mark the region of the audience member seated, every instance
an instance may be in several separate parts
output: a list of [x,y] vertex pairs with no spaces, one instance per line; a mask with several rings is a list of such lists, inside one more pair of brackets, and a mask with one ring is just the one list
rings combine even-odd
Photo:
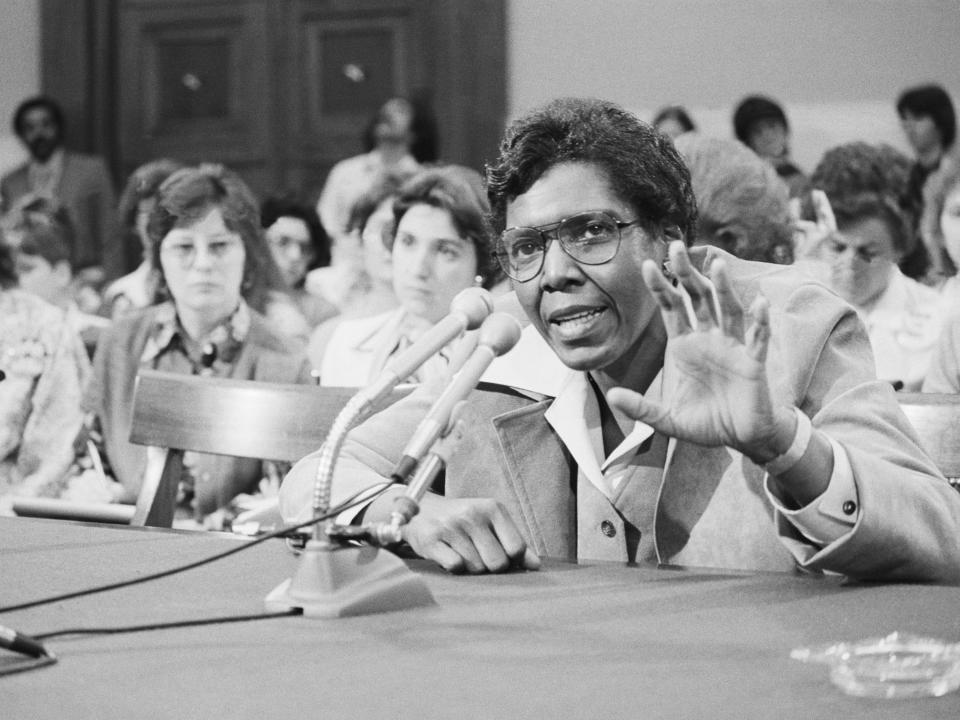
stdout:
[[917,206],[922,206],[924,186],[929,175],[937,170],[943,157],[953,146],[956,134],[956,120],[954,106],[948,93],[938,85],[923,85],[906,89],[897,100],[897,110],[906,139],[916,154],[916,160],[912,166],[909,184],[909,194]]
[[753,95],[745,98],[738,104],[733,117],[735,137],[770,163],[788,186],[791,198],[798,196],[807,188],[807,180],[800,168],[791,160],[789,147],[790,127],[784,110],[777,102],[765,96]]
[[[361,252],[348,228],[350,212],[356,202],[385,174],[409,175],[420,169],[421,164],[437,160],[436,133],[432,117],[421,104],[399,97],[395,97],[386,101],[373,116],[363,136],[364,153],[338,162],[329,172],[318,202],[317,211],[322,223],[332,242],[332,266],[322,274],[329,279],[321,287],[329,300],[343,309],[343,298],[337,293],[349,290],[362,265]],[[337,274],[344,274],[342,279],[329,278]]]
[[877,146],[856,142],[833,148],[825,154],[811,177],[811,185],[826,195],[820,211],[831,216],[825,224],[830,225],[818,247],[811,250],[827,267],[828,282],[837,293],[855,307],[866,325],[875,357],[878,377],[890,381],[895,387],[911,391],[919,389],[927,372],[940,329],[941,316],[937,291],[905,276],[898,267],[898,262],[911,251],[917,241],[907,188],[909,160],[889,146]]
[[51,98],[40,96],[24,100],[15,111],[12,123],[14,131],[31,155],[27,162],[0,178],[0,192],[5,213],[38,197],[52,199],[65,207],[74,228],[74,243],[71,247],[71,266],[76,270],[94,266],[101,267],[105,278],[112,279],[125,273],[124,254],[115,234],[114,217],[116,199],[112,181],[103,158],[69,151],[63,148],[65,120],[61,106]]
[[689,169],[699,214],[694,244],[715,245],[740,258],[785,264],[792,262],[792,230],[787,187],[769,164],[739,142],[702,136],[696,133],[688,133],[674,140]]
[[[462,438],[447,462],[443,494],[428,493],[401,535],[413,550],[452,571],[485,572],[537,566],[540,556],[747,570],[834,572],[863,579],[960,581],[960,497],[923,452],[889,385],[875,378],[863,325],[848,304],[791,266],[744,262],[715,247],[684,247],[694,232],[696,207],[688,172],[670,140],[617,106],[597,100],[564,99],[522,117],[509,128],[487,180],[498,257],[531,323],[514,349],[497,360],[464,405]],[[431,405],[433,389],[426,384],[351,432],[336,465],[332,503],[365,487],[384,486],[415,426]],[[297,463],[281,487],[281,507],[287,519],[308,517],[319,455],[314,453]],[[365,508],[364,523],[386,520],[402,487],[389,488]]]
[[[909,88],[901,94],[897,101],[897,110],[905,136],[917,158],[910,171],[908,195],[916,208],[917,221],[921,217],[926,180],[939,166],[941,159],[953,145],[956,133],[956,122],[953,104],[949,96],[943,88],[937,85],[923,85]],[[918,244],[915,250],[900,263],[901,270],[910,277],[923,280],[930,269],[931,261],[923,244]]]
[[41,298],[64,312],[68,324],[81,339],[91,357],[100,334],[109,324],[109,320],[97,314],[100,303],[100,295],[96,283],[99,273],[90,282],[81,277],[75,278],[70,264],[71,228],[67,215],[54,211],[37,209],[20,213],[18,220],[11,228],[10,235],[15,237],[15,265],[19,288]]
[[485,215],[488,210],[479,174],[465,167],[450,165],[422,171],[404,184],[393,204],[394,232],[391,238],[393,287],[399,303],[398,308],[368,318],[350,319],[335,318],[319,328],[311,339],[309,357],[323,385],[362,386],[377,376],[392,355],[402,350],[420,334],[447,314],[452,298],[470,285],[493,286],[499,275],[491,255],[491,239]]
[[399,175],[390,173],[383,176],[365,193],[358,199],[351,211],[347,229],[361,250],[361,264],[352,278],[343,273],[332,275],[327,272],[330,268],[323,268],[310,272],[307,277],[306,285],[311,292],[320,293],[324,284],[340,280],[351,284],[336,294],[343,299],[340,304],[341,316],[345,319],[368,317],[396,308],[397,300],[393,290],[391,251],[390,247],[394,224],[393,213],[393,201],[403,182],[414,174]]
[[960,264],[960,157],[951,155],[944,157],[937,171],[931,175],[925,185],[924,192],[923,214],[920,224],[921,237],[927,249],[931,261],[932,271],[931,275],[940,289],[945,316],[960,309],[960,279],[957,275]]
[[[253,299],[270,292],[265,279],[277,271],[262,238],[256,202],[249,190],[236,175],[219,166],[205,165],[178,170],[162,184],[147,225],[152,265],[158,268],[161,288],[170,300],[118,319],[102,338],[94,361],[94,377],[84,398],[88,430],[102,437],[103,462],[118,483],[112,490],[115,500],[130,503],[136,499],[147,464],[157,460],[157,454],[129,442],[133,390],[138,369],[145,367],[171,372],[274,382],[310,382],[309,364],[295,343],[281,334],[253,307]],[[217,456],[191,456],[188,465],[190,479],[181,490],[181,512],[199,521],[227,505],[237,494],[254,492],[264,474],[260,462]]]
[[960,160],[954,156],[947,156],[941,162],[938,170],[929,177],[925,186],[924,212],[921,229],[934,266],[941,277],[947,277],[941,286],[941,310],[944,320],[938,345],[922,388],[926,392],[960,393],[960,277],[956,274],[960,263]]
[[653,122],[655,128],[669,137],[674,140],[685,133],[688,133],[696,130],[696,126],[683,106],[671,105],[663,108],[656,113]]
[[330,266],[330,247],[329,240],[314,210],[288,196],[275,196],[267,199],[261,204],[261,225],[274,260],[280,271],[292,297],[311,329],[339,313],[337,307],[320,295],[309,292],[304,283],[308,271],[316,268]]
[[89,363],[81,343],[61,311],[35,296],[16,288],[13,250],[0,236],[0,515],[10,515],[14,496],[59,496],[63,490],[64,478],[73,458],[72,443],[82,423],[81,402],[82,389],[90,374]]
[[145,163],[132,172],[120,197],[117,210],[120,229],[128,255],[136,254],[140,258],[135,270],[111,283],[104,292],[104,305],[106,314],[114,318],[120,317],[131,311],[149,306],[155,302],[158,284],[157,273],[151,264],[149,242],[146,225],[156,201],[156,196],[163,181],[183,165],[171,159],[160,159]]

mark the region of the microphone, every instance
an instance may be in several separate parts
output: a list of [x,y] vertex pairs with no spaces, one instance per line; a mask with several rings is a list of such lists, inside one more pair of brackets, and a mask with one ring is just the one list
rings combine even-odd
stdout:
[[[314,516],[319,515],[329,509],[330,489],[336,459],[347,434],[354,426],[372,413],[379,402],[429,358],[465,331],[478,327],[493,310],[493,300],[489,292],[481,288],[471,287],[462,291],[452,300],[450,313],[433,326],[405,350],[389,361],[375,380],[357,392],[337,415],[321,448],[314,486],[313,503]],[[318,523],[313,530],[318,541],[331,523]]]
[[377,378],[362,392],[373,402],[379,400],[397,385],[407,378],[433,355],[464,332],[479,327],[493,310],[493,299],[489,292],[481,288],[471,287],[459,292],[451,302],[450,313],[423,334],[405,350],[390,360]]
[[438,439],[445,434],[456,408],[477,385],[481,377],[494,359],[511,349],[520,340],[521,328],[517,320],[507,313],[495,312],[484,321],[479,332],[478,344],[451,382],[433,405],[410,439],[391,477],[396,482],[403,483]]
[[46,649],[39,641],[27,635],[15,631],[4,626],[0,626],[0,647],[2,647],[21,654],[36,658],[51,657],[50,653]]

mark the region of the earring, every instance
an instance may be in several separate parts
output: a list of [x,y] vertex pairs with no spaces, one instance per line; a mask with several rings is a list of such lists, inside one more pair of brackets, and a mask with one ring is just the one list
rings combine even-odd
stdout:
[[475,276],[474,281],[474,285],[478,287],[482,286],[484,281],[484,277],[479,274]]

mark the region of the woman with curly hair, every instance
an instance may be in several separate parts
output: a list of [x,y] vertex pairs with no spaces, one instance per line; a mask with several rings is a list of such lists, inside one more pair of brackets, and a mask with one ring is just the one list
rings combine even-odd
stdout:
[[828,282],[836,292],[854,306],[865,323],[874,352],[878,376],[905,390],[918,390],[927,372],[939,332],[941,319],[938,292],[904,275],[897,264],[915,249],[917,239],[914,231],[916,207],[908,192],[910,160],[890,146],[854,142],[831,149],[824,156],[811,177],[811,185],[825,195],[835,223],[816,250],[819,259],[827,264]]

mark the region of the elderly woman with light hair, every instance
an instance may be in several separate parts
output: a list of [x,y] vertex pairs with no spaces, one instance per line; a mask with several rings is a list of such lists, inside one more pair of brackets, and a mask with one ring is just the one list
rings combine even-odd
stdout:
[[793,260],[791,223],[788,188],[770,165],[741,143],[731,140],[708,137],[694,133],[688,133],[676,138],[675,144],[689,168],[699,213],[696,244],[713,245],[744,259],[789,264]]

